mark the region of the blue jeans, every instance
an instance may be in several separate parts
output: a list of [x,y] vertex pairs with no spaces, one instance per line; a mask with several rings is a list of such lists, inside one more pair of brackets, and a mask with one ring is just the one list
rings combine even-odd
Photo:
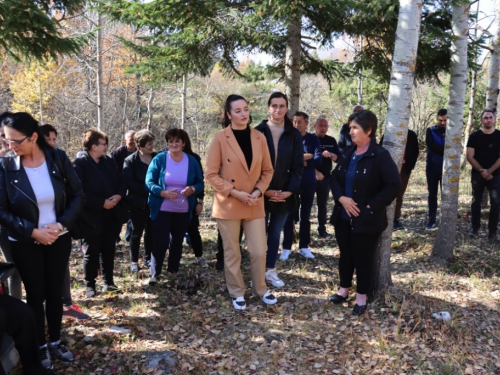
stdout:
[[288,216],[288,213],[272,213],[266,210],[266,221],[267,243],[267,249],[266,268],[270,269],[275,268],[279,246],[280,235],[282,231]]
[[318,221],[318,225],[317,229],[319,234],[322,234],[326,232],[327,214],[327,207],[330,191],[332,190],[333,176],[328,176],[321,181],[317,181],[316,192],[317,211]]
[[442,180],[442,163],[437,163],[427,160],[426,169],[426,174],[428,189],[428,212],[429,222],[435,223],[437,214],[438,189],[441,184]]
[[[310,221],[310,217],[316,189],[316,180],[313,184],[309,184],[301,187],[298,196],[300,204],[299,202],[299,248],[308,248],[310,241],[310,229],[311,225]],[[283,249],[291,249],[293,242],[293,232],[295,220],[295,213],[290,212],[284,226],[284,232]]]
[[473,171],[471,174],[471,179],[473,199],[471,206],[471,216],[472,228],[477,231],[480,227],[481,213],[481,204],[483,192],[485,187],[488,189],[490,198],[490,208],[488,224],[489,234],[491,236],[496,234],[499,220],[499,212],[500,176],[495,176],[490,180],[486,180],[477,172]]

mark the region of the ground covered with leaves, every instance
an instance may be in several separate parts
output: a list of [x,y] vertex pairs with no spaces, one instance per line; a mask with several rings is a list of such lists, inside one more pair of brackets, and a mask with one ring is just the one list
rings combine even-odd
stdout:
[[[311,248],[316,257],[313,261],[301,258],[295,249],[288,262],[280,262],[277,267],[286,286],[271,291],[280,299],[277,305],[267,307],[247,290],[247,311],[234,311],[227,292],[223,272],[215,270],[216,225],[210,218],[207,203],[201,225],[205,254],[211,268],[200,268],[187,244],[178,276],[165,279],[154,288],[147,285],[149,274],[143,267],[138,274],[130,274],[127,244],[123,242],[116,253],[115,282],[124,292],[114,295],[100,292],[95,298],[86,299],[82,276],[82,254],[76,243],[71,260],[74,300],[93,318],[87,322],[64,321],[63,337],[76,356],[74,364],[68,366],[55,361],[56,372],[67,374],[326,374],[500,374],[500,247],[488,244],[485,232],[487,211],[483,216],[481,235],[473,240],[466,236],[469,226],[470,182],[466,171],[461,185],[460,216],[456,239],[456,257],[448,269],[435,266],[428,261],[437,231],[423,231],[426,224],[426,188],[423,160],[412,177],[405,199],[402,221],[407,230],[394,232],[392,267],[394,288],[373,303],[363,317],[353,317],[354,293],[344,305],[331,305],[327,297],[338,289],[338,248],[335,240],[318,239],[314,231]],[[152,366],[150,360],[159,353],[167,353],[172,361]],[[449,323],[435,318],[431,314],[445,310],[452,315]],[[245,280],[250,285],[248,257],[243,260]],[[109,330],[113,326],[130,329],[130,333],[114,333]]]

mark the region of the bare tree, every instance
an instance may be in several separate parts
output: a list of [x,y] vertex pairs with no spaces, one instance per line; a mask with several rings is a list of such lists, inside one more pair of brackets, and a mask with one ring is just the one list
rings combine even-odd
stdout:
[[286,92],[290,105],[290,111],[292,114],[299,110],[300,96],[300,72],[301,50],[301,31],[302,23],[300,17],[296,17],[291,19],[287,27],[287,41],[285,55],[285,80]]
[[496,1],[497,26],[496,31],[492,41],[489,72],[488,79],[488,83],[486,91],[486,108],[490,109],[496,113],[497,109],[497,105],[499,90],[499,86],[500,58],[500,1]]

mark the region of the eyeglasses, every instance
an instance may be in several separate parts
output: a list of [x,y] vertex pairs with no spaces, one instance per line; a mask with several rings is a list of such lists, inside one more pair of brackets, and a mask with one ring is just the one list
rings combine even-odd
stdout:
[[10,144],[14,144],[18,146],[22,144],[28,137],[27,135],[26,137],[21,140],[9,140],[4,137],[2,137],[2,140],[7,143]]

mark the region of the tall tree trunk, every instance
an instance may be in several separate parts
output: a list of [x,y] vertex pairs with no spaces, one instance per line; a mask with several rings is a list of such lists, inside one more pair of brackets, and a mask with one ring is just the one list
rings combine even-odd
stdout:
[[148,116],[147,127],[148,130],[151,130],[152,124],[152,105],[154,97],[154,91],[152,87],[150,90],[150,94],[147,103],[147,112]]
[[[356,103],[361,104],[363,103],[363,69],[361,69],[358,73],[358,79],[357,77],[358,83],[357,92],[358,102]],[[361,51],[363,46],[363,39],[362,35],[359,39],[359,51]]]
[[300,16],[295,17],[297,18],[292,18],[287,27],[287,41],[285,55],[285,78],[286,94],[288,98],[290,107],[290,113],[294,113],[299,110],[300,98],[300,71],[301,49],[301,24],[302,24]]
[[104,122],[103,83],[103,72],[102,49],[102,32],[101,28],[102,24],[102,18],[100,14],[98,14],[97,29],[97,46],[96,50],[97,58],[97,112],[98,110],[97,121],[98,119],[97,128],[98,130],[102,130],[104,127]]
[[187,81],[185,73],[182,77],[182,81],[181,102],[181,106],[182,104],[181,113],[181,129],[185,128],[186,121],[187,105]]
[[39,102],[40,120],[39,122],[41,126],[43,123],[43,94],[41,78],[40,64],[38,62],[38,84],[39,98]]
[[457,223],[460,171],[460,161],[463,120],[464,107],[467,84],[467,72],[468,68],[467,53],[468,23],[470,4],[463,3],[453,6],[452,28],[455,38],[452,42],[451,55],[451,66],[448,108],[448,120],[446,134],[443,169],[441,209],[441,221],[437,237],[431,257],[432,261],[441,265],[446,265],[452,260],[455,241],[455,234]]
[[500,60],[500,1],[497,0],[496,4],[497,24],[497,28],[492,43],[492,49],[490,57],[490,63],[488,80],[488,84],[486,90],[486,108],[492,110],[495,114],[497,111],[497,105],[499,90],[499,82]]
[[[423,0],[400,0],[400,4],[395,46],[392,64],[387,117],[384,136],[384,147],[388,150],[400,170],[405,149],[411,106],[418,44],[420,33],[421,13]],[[389,225],[380,238],[375,257],[374,290],[383,292],[392,284],[390,266],[391,247],[395,201],[387,209]]]

